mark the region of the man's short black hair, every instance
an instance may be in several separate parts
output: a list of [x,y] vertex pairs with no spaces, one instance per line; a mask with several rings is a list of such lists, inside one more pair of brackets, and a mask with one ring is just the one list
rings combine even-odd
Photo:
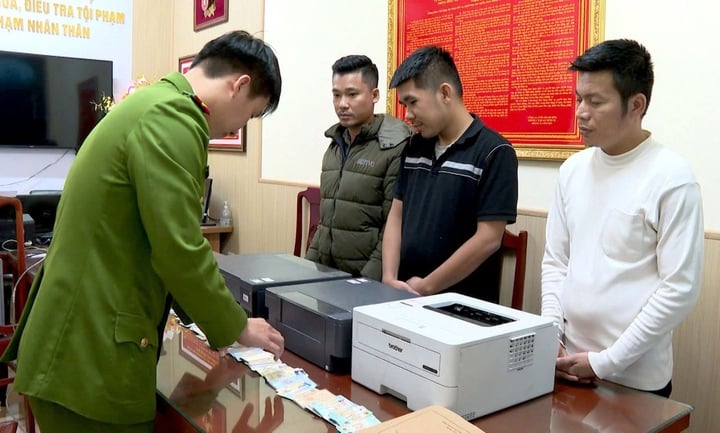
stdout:
[[572,62],[568,70],[584,72],[612,71],[614,85],[620,94],[623,105],[623,113],[627,112],[627,101],[634,95],[641,93],[646,97],[646,112],[649,105],[654,81],[653,65],[650,54],[644,46],[634,40],[626,39],[619,39],[605,41],[590,48]]
[[408,80],[413,79],[416,87],[428,90],[435,90],[444,82],[449,83],[461,97],[463,93],[462,85],[456,65],[450,53],[446,50],[440,47],[434,46],[427,46],[418,49],[412,53],[405,59],[394,73],[390,83],[390,88],[395,88]]
[[377,67],[370,58],[364,55],[348,55],[337,60],[332,66],[333,75],[344,75],[349,73],[360,72],[363,81],[370,89],[374,89],[378,87],[379,76]]
[[282,83],[278,60],[271,47],[259,38],[254,37],[245,31],[231,31],[207,43],[194,58],[191,68],[201,65],[206,76],[210,78],[215,78],[237,72],[249,75],[251,78],[250,97],[267,96],[269,101],[263,115],[271,113],[277,109],[280,98]]

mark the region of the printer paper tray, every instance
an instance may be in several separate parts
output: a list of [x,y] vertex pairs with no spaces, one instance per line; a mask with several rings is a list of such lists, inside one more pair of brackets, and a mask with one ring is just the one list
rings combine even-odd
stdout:
[[439,353],[413,343],[392,332],[384,332],[363,323],[358,323],[356,331],[357,345],[366,346],[373,350],[395,359],[398,362],[432,375],[438,376],[440,368],[440,355]]

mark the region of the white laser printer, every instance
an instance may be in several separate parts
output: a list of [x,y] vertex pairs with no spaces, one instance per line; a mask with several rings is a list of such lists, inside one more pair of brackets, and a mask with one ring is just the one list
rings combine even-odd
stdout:
[[470,420],[553,391],[555,363],[558,349],[558,328],[550,319],[454,293],[444,293],[430,296],[357,307],[353,311],[353,327],[351,376],[353,380],[380,394],[390,393],[406,401],[409,409],[414,410],[437,404],[450,409],[466,419]]

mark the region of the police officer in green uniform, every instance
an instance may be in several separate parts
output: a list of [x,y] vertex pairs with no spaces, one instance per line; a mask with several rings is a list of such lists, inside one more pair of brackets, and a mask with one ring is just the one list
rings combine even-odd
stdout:
[[211,346],[218,348],[237,342],[266,349],[279,356],[285,347],[281,334],[262,319],[249,319],[225,286],[208,242],[202,236],[199,224],[209,140],[245,126],[249,118],[262,116],[277,109],[281,91],[281,77],[276,56],[264,42],[242,31],[232,31],[204,45],[187,74],[171,73],[154,84],[136,91],[109,112],[83,143],[67,177],[58,210],[52,245],[31,289],[29,300],[4,360],[19,359],[14,388],[28,397],[41,432],[152,432],[155,413],[156,363],[171,303],[188,315],[205,333]]

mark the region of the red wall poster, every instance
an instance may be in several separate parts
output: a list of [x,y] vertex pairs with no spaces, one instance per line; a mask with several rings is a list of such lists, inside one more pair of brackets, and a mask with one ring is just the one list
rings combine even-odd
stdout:
[[[390,0],[388,76],[413,50],[428,45],[439,45],[451,52],[456,62],[463,85],[465,103],[469,111],[478,114],[489,126],[503,134],[515,147],[520,158],[563,160],[573,153],[584,148],[574,115],[576,74],[567,69],[574,58],[602,39],[604,14],[604,0]],[[393,92],[388,95],[388,110],[399,117],[405,116]]]

